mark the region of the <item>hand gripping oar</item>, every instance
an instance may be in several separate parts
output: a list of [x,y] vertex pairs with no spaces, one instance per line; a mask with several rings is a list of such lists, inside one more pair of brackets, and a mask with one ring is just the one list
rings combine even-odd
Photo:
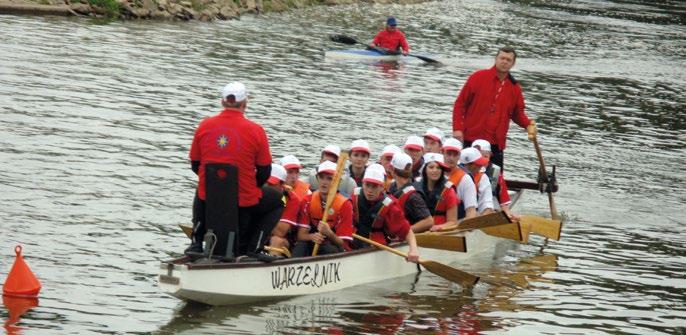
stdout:
[[[418,263],[425,267],[429,271],[448,280],[459,284],[463,286],[472,286],[479,281],[479,277],[435,261],[419,259]],[[407,254],[398,250],[353,233],[353,237],[357,239],[381,249],[385,250],[405,258],[407,258]]]
[[[346,35],[338,34],[330,34],[330,39],[335,42],[340,43],[351,45],[357,44],[366,45],[366,44],[360,42],[354,38]],[[406,55],[417,58],[428,63],[440,63],[439,61],[428,57],[409,53]],[[390,54],[390,51],[380,48],[375,48],[373,49],[383,54]]]
[[[322,219],[319,224],[326,224],[329,212],[330,209],[338,192],[338,186],[345,166],[345,162],[348,157],[348,152],[341,152],[337,162],[337,169],[330,186],[328,191],[326,203]],[[318,252],[319,247],[319,243],[316,243],[313,249],[312,256],[316,256]]]
[[[544,180],[548,181],[548,176],[543,158],[540,147],[537,140],[537,137],[534,135],[532,139],[540,165],[540,171]],[[551,191],[552,186],[549,185],[547,192],[548,194],[550,208],[551,214],[551,218],[554,220],[559,220],[554,200],[553,195]]]

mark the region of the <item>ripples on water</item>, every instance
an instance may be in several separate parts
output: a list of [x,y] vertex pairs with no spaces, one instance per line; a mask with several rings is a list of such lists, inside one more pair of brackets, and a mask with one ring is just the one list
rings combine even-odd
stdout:
[[[686,50],[684,20],[686,8],[681,2],[512,1],[504,3],[483,0],[442,2],[408,6],[392,5],[321,7],[215,23],[116,22],[104,25],[76,19],[0,16],[0,247],[0,269],[10,269],[12,245],[22,242],[27,259],[44,283],[39,306],[22,317],[23,333],[157,332],[161,333],[272,332],[333,332],[342,328],[350,332],[393,333],[477,331],[612,333],[680,333],[686,328],[685,232],[684,155],[686,150],[685,73],[682,67]],[[183,303],[159,293],[155,273],[158,261],[178,254],[186,244],[175,224],[189,222],[194,179],[187,162],[187,152],[197,121],[218,111],[217,89],[234,78],[247,82],[253,96],[247,114],[267,128],[275,157],[294,152],[310,167],[316,162],[318,150],[330,141],[345,146],[360,135],[370,140],[375,151],[435,124],[449,130],[451,104],[468,74],[491,63],[496,46],[514,44],[520,53],[515,75],[522,81],[530,114],[538,121],[547,164],[557,164],[561,190],[556,199],[567,220],[562,241],[547,243],[533,237],[532,244],[503,251],[502,258],[472,269],[481,275],[512,283],[530,283],[524,290],[484,285],[462,293],[432,275],[398,279],[384,285],[367,285],[353,292],[295,299],[273,304],[214,308]],[[415,50],[442,56],[445,67],[426,66],[417,60],[396,65],[323,61],[323,50],[341,47],[326,40],[328,33],[345,33],[366,41],[387,14],[397,15]],[[522,131],[512,128],[508,149],[508,169],[511,177],[534,178],[535,156]],[[520,212],[547,214],[546,197],[531,193],[520,204]]]

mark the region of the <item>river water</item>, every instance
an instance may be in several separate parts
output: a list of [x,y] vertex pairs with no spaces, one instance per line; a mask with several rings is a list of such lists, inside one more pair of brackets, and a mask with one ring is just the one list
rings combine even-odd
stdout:
[[[686,5],[677,1],[522,1],[436,1],[417,5],[359,5],[310,8],[222,22],[96,22],[85,19],[0,16],[0,278],[3,282],[14,259],[13,246],[23,244],[25,257],[43,284],[39,303],[6,331],[27,334],[146,333],[477,333],[686,333],[686,232],[685,226],[686,88]],[[218,112],[218,88],[232,80],[245,81],[252,94],[247,115],[266,127],[274,156],[294,153],[312,168],[323,145],[333,142],[345,147],[355,138],[367,138],[375,151],[434,125],[450,130],[452,101],[471,71],[491,66],[495,50],[503,44],[513,44],[520,54],[513,74],[522,82],[529,115],[538,121],[542,148],[548,165],[556,164],[560,189],[555,201],[566,221],[561,242],[532,237],[530,245],[515,246],[468,269],[483,276],[528,284],[526,288],[482,285],[462,292],[429,273],[326,295],[236,307],[209,307],[186,303],[162,294],[155,279],[159,261],[179,255],[188,242],[175,225],[188,222],[195,181],[186,156],[198,120]],[[345,33],[366,41],[389,13],[397,17],[415,52],[440,56],[445,66],[428,66],[417,60],[393,64],[325,61],[324,50],[345,47],[328,41],[328,33]],[[511,179],[533,179],[536,175],[536,155],[524,132],[513,125],[507,151],[507,173]],[[531,191],[519,203],[516,212],[548,216],[547,196]],[[0,307],[1,320],[11,315]]]

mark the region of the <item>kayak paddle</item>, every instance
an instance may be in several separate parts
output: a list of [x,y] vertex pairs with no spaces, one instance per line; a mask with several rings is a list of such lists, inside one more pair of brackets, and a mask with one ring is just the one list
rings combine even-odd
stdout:
[[[350,45],[359,44],[367,46],[367,45],[359,41],[352,37],[346,35],[338,34],[331,34],[330,39],[334,42],[341,43]],[[417,55],[408,53],[407,56],[415,57],[419,59],[428,63],[436,63],[436,64],[440,63],[439,61],[425,56]],[[388,50],[376,47],[372,49],[383,54],[394,54]]]

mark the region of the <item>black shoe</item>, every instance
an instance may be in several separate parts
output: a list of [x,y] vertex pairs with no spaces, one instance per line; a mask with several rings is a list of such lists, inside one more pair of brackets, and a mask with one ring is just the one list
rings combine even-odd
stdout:
[[184,252],[185,255],[198,254],[202,254],[203,252],[203,250],[202,243],[198,242],[192,242],[189,247],[186,248]]
[[266,263],[270,263],[277,260],[282,259],[284,258],[281,256],[272,255],[263,251],[254,254],[254,257],[258,260]]

